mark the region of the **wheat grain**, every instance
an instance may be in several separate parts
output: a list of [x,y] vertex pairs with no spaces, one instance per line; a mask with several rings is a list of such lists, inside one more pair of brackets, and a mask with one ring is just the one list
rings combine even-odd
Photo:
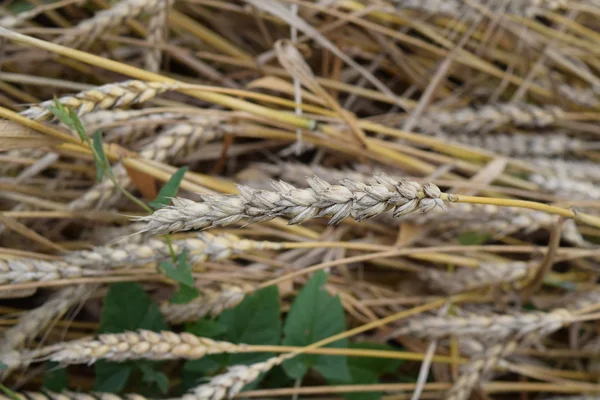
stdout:
[[438,133],[435,135],[440,139],[452,143],[462,144],[495,152],[499,154],[515,157],[528,157],[565,156],[576,151],[585,149],[591,144],[596,146],[596,142],[590,143],[574,138],[569,137],[566,134],[549,132],[545,133],[539,132],[535,134],[517,133],[490,133],[486,135],[481,134],[465,133],[450,134]]
[[181,400],[220,400],[226,398],[230,399],[240,392],[243,387],[257,379],[261,374],[270,370],[275,366],[282,364],[285,360],[294,356],[294,352],[266,359],[266,361],[249,365],[234,365],[229,367],[227,372],[212,378],[209,382],[196,387],[190,393],[183,396]]
[[449,273],[431,269],[427,269],[420,273],[421,279],[426,280],[430,286],[438,290],[451,294],[491,286],[517,282],[526,277],[529,269],[528,264],[523,262],[512,262],[508,263],[484,263],[475,269],[462,269],[455,273]]
[[484,346],[482,353],[472,358],[467,364],[460,368],[461,374],[452,387],[446,394],[444,398],[447,400],[467,400],[475,386],[485,379],[487,375],[491,372],[498,362],[508,354],[512,353],[517,348],[517,342],[510,339],[504,343],[496,343],[492,345]]
[[400,335],[407,336],[412,335],[433,340],[451,336],[474,337],[490,341],[499,340],[513,335],[524,336],[531,333],[543,335],[556,330],[568,323],[574,318],[567,309],[557,309],[550,312],[515,313],[511,315],[499,314],[490,316],[474,315],[457,318],[427,317],[420,319],[412,319],[408,321],[407,325],[395,331],[393,335]]
[[587,182],[583,182],[571,179],[564,179],[536,174],[531,174],[528,179],[537,184],[545,192],[554,194],[562,198],[565,198],[579,200],[596,200],[600,199],[600,190],[594,185]]
[[75,304],[83,300],[90,293],[90,288],[82,285],[63,289],[56,293],[51,297],[40,307],[24,313],[16,324],[4,332],[4,338],[0,343],[0,353],[21,347],[26,343],[34,338],[53,320],[62,316]]
[[581,181],[590,181],[596,183],[600,183],[600,167],[597,163],[585,161],[568,161],[551,158],[535,158],[530,161],[534,164],[544,168],[549,169],[554,176],[559,179],[571,179]]
[[[179,85],[176,83],[146,82],[137,80],[130,80],[119,83],[112,83],[101,86],[72,95],[62,96],[56,100],[66,107],[72,108],[79,116],[98,110],[123,107],[147,101],[167,91],[176,89]],[[33,106],[22,112],[20,114],[28,118],[40,121],[50,119],[52,115],[48,108],[54,106],[55,100],[48,100]]]
[[557,87],[557,91],[561,96],[574,104],[580,105],[585,107],[594,108],[600,106],[600,101],[598,97],[597,91],[592,88],[586,89],[579,88],[566,84],[559,84]]
[[179,324],[190,321],[195,321],[206,316],[210,316],[214,317],[220,314],[224,310],[234,307],[243,301],[247,291],[239,287],[230,285],[226,285],[218,290],[202,289],[203,295],[185,304],[177,304],[165,303],[161,305],[161,312],[168,322],[175,324]]
[[420,118],[418,127],[426,133],[439,133],[444,131],[473,132],[494,129],[506,125],[528,128],[542,128],[556,123],[564,117],[564,111],[558,107],[554,106],[541,107],[531,104],[498,103],[485,105],[478,108],[471,107],[450,111],[438,110],[426,113]]
[[92,18],[85,20],[68,30],[54,42],[67,46],[77,48],[95,41],[104,32],[112,28],[122,26],[125,20],[137,17],[147,11],[155,10],[161,0],[123,0],[118,3],[109,9],[97,12]]
[[103,334],[92,340],[80,340],[58,344],[57,350],[49,356],[50,360],[66,364],[92,364],[99,360],[105,360],[119,362],[142,359],[151,360],[186,359],[198,359],[210,354],[231,353],[244,352],[248,346],[244,344],[236,344],[199,337],[189,333],[177,333],[165,331],[159,333],[145,330],[141,330],[137,332],[127,332],[116,334]]
[[348,180],[341,181],[339,185],[331,185],[317,177],[308,178],[310,189],[298,189],[283,181],[273,182],[274,191],[254,189],[246,186],[238,186],[241,195],[202,195],[202,202],[197,203],[190,200],[179,198],[173,199],[173,205],[159,210],[150,216],[135,218],[148,224],[142,231],[155,234],[230,225],[238,222],[244,218],[248,218],[250,223],[262,222],[281,216],[291,218],[289,224],[298,224],[318,216],[331,216],[330,224],[336,224],[348,217],[360,221],[393,209],[393,215],[398,216],[417,210],[425,212],[437,207],[445,208],[439,188],[429,183],[424,185],[411,181],[395,181],[384,175],[375,177],[377,183],[366,185],[359,182]]
[[[29,364],[56,351],[57,347],[55,346],[47,346],[36,349],[19,351],[13,350],[0,351],[0,362],[6,365],[6,369],[0,372],[0,377],[4,378],[11,372],[17,369],[25,368],[29,366]],[[0,399],[2,399],[1,395]]]
[[164,41],[167,34],[167,21],[168,9],[174,0],[164,0],[157,3],[156,9],[152,10],[152,14],[148,26],[148,31],[147,42],[151,47],[147,52],[145,56],[144,63],[147,70],[155,73],[160,71],[160,69],[162,58],[162,51],[160,47]]
[[[512,0],[509,2],[474,2],[479,6],[483,7],[493,13],[503,12],[520,16],[533,17],[545,11],[553,11],[567,6],[567,0]],[[392,0],[397,8],[415,9],[421,11],[433,14],[447,14],[456,17],[473,19],[473,15],[466,12],[472,9],[471,3],[463,0]]]
[[[139,394],[129,394],[122,396],[112,393],[107,393],[95,392],[91,394],[68,391],[64,391],[60,393],[50,392],[52,391],[36,392],[19,392],[15,393],[18,400],[147,400],[147,398]],[[0,400],[15,400],[11,396],[0,394]]]

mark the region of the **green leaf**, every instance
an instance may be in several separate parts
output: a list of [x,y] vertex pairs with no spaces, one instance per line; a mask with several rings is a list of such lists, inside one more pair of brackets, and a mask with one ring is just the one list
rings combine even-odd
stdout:
[[192,265],[188,262],[187,251],[185,248],[177,258],[177,266],[175,266],[170,262],[161,262],[160,267],[166,274],[170,278],[184,285],[188,286],[193,287],[194,281],[192,274]]
[[169,382],[168,378],[163,372],[157,371],[150,365],[146,363],[140,363],[139,368],[142,373],[142,378],[143,382],[150,384],[155,384],[161,392],[162,394],[166,394],[168,390]]
[[71,120],[71,127],[76,130],[77,134],[78,133],[81,138],[87,138],[81,140],[85,141],[89,140],[89,136],[87,134],[79,117],[75,111],[71,108],[67,108],[68,115]]
[[[54,100],[54,106],[48,106],[47,109],[57,118],[64,124],[73,129],[74,129],[73,121],[64,105],[56,98]],[[81,140],[84,141],[87,139],[85,137],[81,137]]]
[[[320,340],[345,331],[345,316],[339,297],[329,296],[324,287],[328,276],[320,270],[311,279],[300,292],[293,303],[285,323],[283,345],[300,346],[306,346]],[[349,381],[350,377],[346,357],[336,356],[322,356],[302,354],[286,361],[283,365],[286,372],[292,379],[301,379],[312,366],[328,380]],[[347,346],[347,338],[328,345],[327,347],[334,347],[343,348]]]
[[43,386],[46,389],[50,391],[59,393],[67,388],[67,379],[68,377],[66,368],[61,368],[59,363],[53,362],[46,362],[46,370],[44,375]]
[[4,392],[7,396],[14,400],[20,400],[20,398],[16,393],[9,389],[7,387],[0,383],[0,391]]
[[227,332],[227,326],[226,326],[219,322],[204,318],[192,324],[186,324],[185,331],[193,334],[200,337],[215,338]]
[[175,304],[186,304],[198,297],[200,293],[195,287],[188,286],[183,284],[179,286],[178,291],[174,293],[170,300],[170,303]]
[[1,361],[0,362],[0,370],[8,369],[8,365],[7,365]]
[[[219,317],[218,322],[227,328],[225,340],[235,343],[274,345],[279,344],[281,337],[281,326],[278,289],[275,285],[260,290],[248,296],[235,308],[223,311]],[[233,354],[229,355],[228,365],[239,364],[249,364],[262,361],[271,356],[270,354]]]
[[[348,357],[348,366],[350,373],[350,381],[334,381],[339,384],[372,384],[379,383],[379,378],[382,374],[395,372],[404,362],[403,360],[390,359],[373,357]],[[376,400],[381,398],[382,393],[376,392],[368,393],[348,393],[343,396],[350,400]],[[348,346],[351,348],[394,351],[395,349],[391,346],[362,342]]]
[[490,235],[485,233],[475,232],[464,232],[457,237],[458,242],[462,245],[479,245],[485,243],[493,237]]
[[188,167],[182,167],[175,172],[160,190],[157,196],[154,200],[148,204],[155,209],[159,209],[169,204],[170,198],[174,197],[177,193],[182,180],[185,174],[188,170]]
[[159,308],[144,291],[139,284],[127,282],[112,284],[110,287],[108,293],[104,300],[104,306],[101,317],[100,324],[100,332],[107,333],[119,333],[127,330],[146,329],[157,331],[168,328]]
[[109,164],[108,163],[104,150],[101,131],[96,131],[93,136],[93,142],[94,160],[96,171],[96,177],[98,182],[102,181],[105,172]]
[[94,387],[95,392],[119,393],[124,389],[130,377],[134,367],[129,363],[120,363],[108,362],[104,360],[98,360],[94,365],[96,379]]

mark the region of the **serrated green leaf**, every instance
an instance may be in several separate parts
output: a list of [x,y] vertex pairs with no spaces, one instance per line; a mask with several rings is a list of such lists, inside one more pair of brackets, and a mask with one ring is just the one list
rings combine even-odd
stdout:
[[68,376],[66,368],[61,368],[59,363],[53,362],[47,362],[43,382],[43,387],[48,390],[54,392],[60,393],[67,388],[67,380]]
[[130,363],[118,363],[108,362],[104,360],[98,360],[94,365],[95,375],[96,379],[94,387],[94,391],[96,392],[119,393],[124,389],[130,377],[133,370],[133,365]]
[[96,178],[98,182],[101,182],[105,172],[108,166],[108,162],[105,154],[103,144],[101,131],[96,131],[93,136],[93,140],[92,144],[94,153],[94,160],[96,171]]
[[166,274],[170,278],[184,285],[188,286],[193,287],[194,283],[192,272],[193,267],[188,261],[187,251],[185,248],[177,258],[177,267],[170,262],[161,262],[160,267]]
[[200,293],[195,287],[188,286],[181,284],[179,288],[173,295],[169,301],[173,304],[186,304],[198,297]]
[[485,243],[490,240],[492,236],[486,233],[474,232],[465,232],[457,236],[458,242],[463,245],[479,245]]
[[199,337],[216,338],[221,335],[227,332],[227,327],[220,322],[205,318],[204,318],[194,323],[187,324],[185,328],[185,332],[191,333]]
[[110,285],[108,293],[104,300],[104,306],[101,317],[100,324],[100,332],[107,333],[118,333],[128,330],[145,329],[159,331],[168,327],[158,307],[137,283],[125,282]]
[[188,170],[188,167],[182,167],[175,172],[160,190],[157,196],[154,200],[148,204],[155,209],[159,209],[169,204],[170,198],[174,197],[177,193],[182,180],[185,174]]
[[[217,322],[226,327],[225,340],[235,343],[274,345],[279,344],[281,337],[281,326],[278,289],[275,285],[260,290],[244,298],[242,302],[234,308],[221,313]],[[266,354],[233,354],[229,355],[228,365],[239,364],[249,364],[263,361],[272,355]]]
[[[294,301],[286,320],[284,328],[284,336],[283,345],[300,346],[306,346],[320,340],[345,331],[345,316],[339,297],[329,296],[324,287],[328,277],[322,270],[313,275],[311,279],[302,289]],[[287,374],[294,379],[301,379],[311,367],[318,371],[328,380],[348,381],[350,377],[346,357],[334,356],[322,356],[302,354],[284,362],[283,366]],[[347,340],[343,339],[326,346],[342,348],[347,347]]]

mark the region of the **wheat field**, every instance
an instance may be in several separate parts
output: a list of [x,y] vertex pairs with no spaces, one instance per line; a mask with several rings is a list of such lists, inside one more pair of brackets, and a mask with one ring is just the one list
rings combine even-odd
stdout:
[[0,400],[291,399],[347,400],[485,399],[600,399],[600,1],[588,0],[5,0],[0,7]]

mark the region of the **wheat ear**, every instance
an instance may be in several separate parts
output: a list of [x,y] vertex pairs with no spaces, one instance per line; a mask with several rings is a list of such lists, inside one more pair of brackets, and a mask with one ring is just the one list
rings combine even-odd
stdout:
[[167,34],[167,23],[168,9],[173,0],[162,0],[157,3],[156,8],[152,12],[148,26],[148,32],[147,41],[150,46],[150,48],[145,55],[144,63],[147,70],[153,72],[159,72],[162,59],[162,52],[160,45],[165,41],[165,37]]
[[453,336],[461,336],[492,340],[498,340],[515,335],[523,336],[530,333],[538,333],[542,335],[556,330],[573,320],[574,316],[567,309],[557,309],[547,313],[541,312],[506,314],[498,314],[490,316],[475,315],[463,317],[426,317],[419,319],[412,319],[408,321],[407,325],[395,331],[392,335],[414,336],[433,340]]
[[527,128],[540,128],[554,124],[564,118],[564,112],[561,108],[554,106],[541,107],[531,104],[500,103],[485,105],[479,108],[465,108],[451,111],[439,110],[424,114],[419,123],[419,128],[426,132],[433,133],[438,133],[445,130],[453,130],[471,133],[487,129],[493,129],[505,125],[512,125]]
[[475,269],[462,269],[453,274],[432,269],[427,269],[420,273],[421,279],[426,280],[430,286],[445,293],[452,294],[469,290],[473,290],[485,287],[517,282],[527,276],[529,268],[528,264],[523,262],[512,262],[510,263],[484,263]]
[[317,177],[307,178],[311,189],[299,189],[283,181],[273,182],[274,191],[254,189],[246,186],[238,186],[240,195],[202,195],[202,202],[197,203],[190,200],[179,198],[173,199],[173,205],[159,210],[150,216],[135,218],[148,224],[142,231],[155,234],[230,225],[236,223],[245,218],[249,219],[249,223],[263,222],[281,216],[290,218],[290,224],[298,224],[318,216],[331,216],[330,224],[336,224],[348,217],[360,221],[393,209],[393,215],[398,216],[417,210],[425,212],[437,207],[445,208],[439,188],[431,183],[423,185],[416,182],[404,180],[394,181],[386,175],[375,176],[376,183],[369,185],[349,180],[343,180],[337,185],[332,185]]
[[56,42],[65,46],[73,47],[77,48],[93,42],[104,32],[112,28],[122,26],[125,20],[137,17],[146,11],[155,10],[161,0],[122,0],[114,6],[109,9],[97,12],[92,18],[83,21],[74,27],[65,32],[62,36],[57,39]]
[[179,324],[190,321],[195,321],[206,316],[218,316],[223,310],[235,307],[245,298],[246,291],[239,287],[229,285],[217,291],[208,289],[202,289],[203,295],[186,304],[177,304],[165,303],[161,305],[161,312],[168,322],[175,324]]
[[227,372],[212,378],[209,382],[196,387],[190,393],[183,396],[181,400],[220,400],[226,398],[230,399],[240,392],[243,387],[257,379],[263,373],[267,372],[276,366],[281,364],[286,360],[296,355],[293,353],[289,353],[267,359],[266,361],[249,365],[234,365],[228,368]]
[[[93,111],[114,108],[123,107],[147,101],[156,96],[167,91],[177,89],[178,83],[147,82],[138,80],[129,80],[119,83],[113,83],[104,85],[72,95],[62,96],[57,101],[63,105],[71,108],[80,116]],[[53,114],[47,109],[55,105],[54,100],[48,100],[33,106],[22,112],[20,114],[28,118],[40,121],[50,119]]]
[[165,331],[159,333],[145,330],[141,330],[137,332],[127,332],[116,334],[103,334],[92,340],[81,340],[59,344],[57,350],[49,356],[50,360],[66,364],[91,364],[99,360],[106,360],[118,362],[141,359],[154,360],[181,359],[198,359],[210,354],[230,353],[241,352],[247,349],[247,344],[236,344],[199,337],[188,333],[177,333]]

